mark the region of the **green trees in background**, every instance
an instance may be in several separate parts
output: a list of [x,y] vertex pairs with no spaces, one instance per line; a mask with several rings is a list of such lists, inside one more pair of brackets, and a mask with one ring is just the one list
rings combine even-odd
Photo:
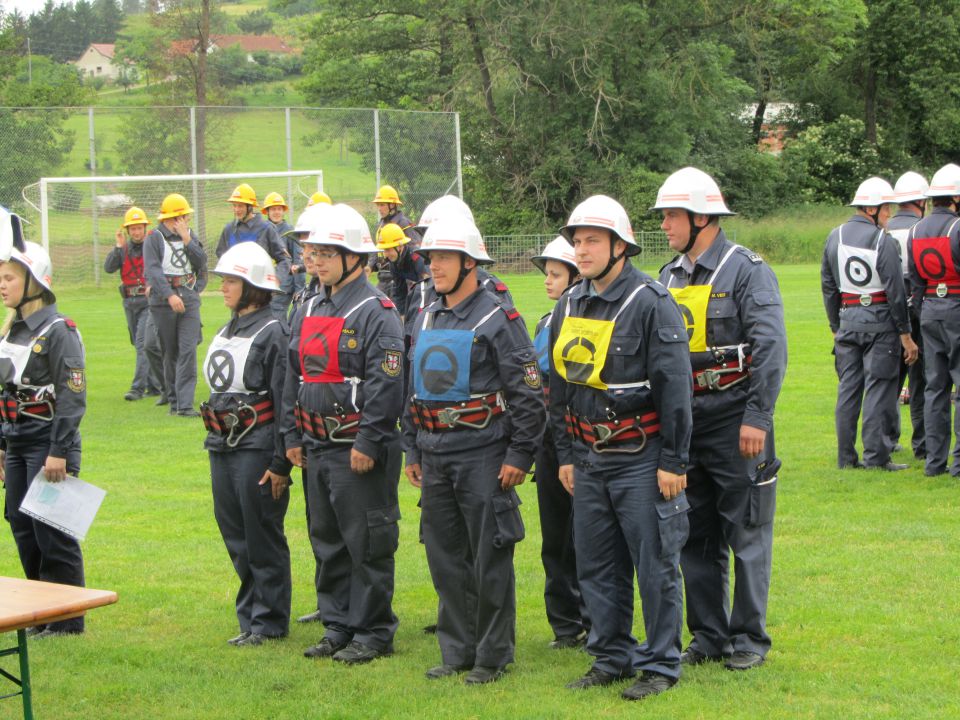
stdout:
[[[553,227],[577,200],[599,190],[626,198],[637,211],[648,206],[663,175],[689,162],[714,173],[739,211],[756,216],[781,205],[805,201],[843,202],[865,173],[897,174],[910,167],[928,170],[958,155],[960,112],[957,86],[960,7],[956,2],[880,0],[676,0],[672,2],[529,0],[507,3],[496,0],[404,0],[386,5],[376,0],[322,0],[307,37],[305,93],[314,104],[460,111],[468,198],[481,210],[483,226],[492,232]],[[764,113],[772,103],[787,103],[791,112],[781,121],[788,145],[780,158],[757,152]]]

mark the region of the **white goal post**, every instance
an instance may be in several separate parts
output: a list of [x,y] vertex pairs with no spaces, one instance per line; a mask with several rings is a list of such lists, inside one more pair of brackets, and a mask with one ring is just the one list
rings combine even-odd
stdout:
[[298,213],[305,207],[311,194],[323,188],[323,170],[123,176],[48,177],[24,188],[23,198],[38,214],[40,237],[36,238],[51,255],[57,284],[100,283],[103,259],[113,246],[115,233],[121,226],[124,214],[129,207],[136,206],[144,210],[153,226],[163,198],[170,193],[177,192],[185,196],[195,211],[192,226],[199,236],[211,258],[222,227],[233,218],[227,199],[236,185],[246,182],[253,186],[260,204],[269,192],[280,192],[288,206],[287,221],[293,224]]

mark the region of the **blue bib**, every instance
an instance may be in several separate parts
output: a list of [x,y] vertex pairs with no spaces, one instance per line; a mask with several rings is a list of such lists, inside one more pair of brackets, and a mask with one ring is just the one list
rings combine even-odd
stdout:
[[236,244],[240,242],[254,242],[257,240],[258,234],[255,230],[241,230],[238,234],[236,227],[228,238],[228,247],[232,248]]
[[420,334],[414,349],[413,365],[412,369],[414,390],[418,400],[453,402],[467,401],[470,396],[470,366],[474,332],[470,330],[443,330],[425,329]]
[[541,372],[544,376],[548,375],[550,371],[549,358],[550,354],[549,341],[549,325],[545,325],[536,335],[534,339],[534,347]]

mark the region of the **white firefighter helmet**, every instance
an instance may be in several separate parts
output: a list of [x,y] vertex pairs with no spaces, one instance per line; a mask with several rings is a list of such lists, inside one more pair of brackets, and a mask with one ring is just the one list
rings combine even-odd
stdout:
[[671,174],[664,182],[658,191],[656,202],[650,210],[675,209],[683,209],[693,213],[711,216],[727,216],[735,214],[726,205],[722,194],[715,180],[705,172],[695,167],[685,167]]
[[903,203],[924,200],[929,186],[925,178],[920,174],[909,170],[899,177],[894,186],[895,203]]
[[532,257],[531,262],[542,272],[546,273],[546,261],[551,260],[561,262],[573,268],[575,272],[578,272],[572,247],[568,241],[561,234],[546,245],[543,251],[540,255]]
[[220,258],[213,272],[218,275],[239,277],[255,287],[270,291],[279,291],[279,284],[273,262],[266,250],[256,243],[250,242],[243,242],[235,245],[224,253]]
[[960,195],[960,166],[950,163],[937,170],[931,179],[926,195],[928,197],[948,197]]
[[422,213],[415,227],[422,235],[427,228],[438,220],[452,217],[469,220],[470,224],[475,224],[473,213],[469,206],[459,197],[452,195],[445,195],[429,203]]
[[368,254],[377,252],[377,248],[372,238],[368,223],[358,211],[346,204],[340,203],[332,206],[317,205],[312,207],[328,207],[329,209],[321,216],[309,235],[303,242],[307,244],[333,246],[355,254]]
[[627,243],[625,254],[629,256],[639,254],[642,250],[636,243],[631,224],[626,211],[620,203],[610,197],[602,195],[596,195],[586,199],[577,206],[571,214],[566,225],[560,229],[560,234],[572,246],[574,230],[579,227],[595,227],[608,230]]
[[854,197],[849,206],[856,207],[878,207],[882,205],[895,202],[895,195],[894,190],[890,185],[888,181],[878,177],[870,177],[862,182],[858,187]]
[[495,263],[487,253],[484,241],[480,232],[473,223],[465,218],[446,217],[431,224],[427,229],[418,253],[429,255],[433,251],[450,251],[459,252],[474,259],[479,265],[487,265]]
[[52,265],[50,257],[46,250],[36,242],[25,241],[23,250],[13,248],[10,254],[10,259],[18,262],[24,266],[32,277],[46,290],[51,290],[52,280]]

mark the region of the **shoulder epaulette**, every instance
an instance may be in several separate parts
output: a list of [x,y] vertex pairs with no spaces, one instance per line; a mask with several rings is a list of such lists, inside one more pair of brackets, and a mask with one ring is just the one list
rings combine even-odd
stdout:
[[761,264],[764,262],[762,256],[755,252],[747,248],[738,245],[738,252],[747,256],[748,259],[755,264]]
[[385,308],[396,308],[395,304],[388,298],[384,296],[379,298],[381,305]]
[[520,313],[516,308],[503,305],[500,305],[500,307],[504,312],[509,320],[515,320],[521,317]]
[[667,290],[658,280],[651,278],[644,283],[646,287],[653,291],[656,295],[661,296],[666,296],[670,294]]
[[70,329],[74,331],[78,330],[77,329],[77,325],[72,319],[68,318],[64,318],[64,324]]

